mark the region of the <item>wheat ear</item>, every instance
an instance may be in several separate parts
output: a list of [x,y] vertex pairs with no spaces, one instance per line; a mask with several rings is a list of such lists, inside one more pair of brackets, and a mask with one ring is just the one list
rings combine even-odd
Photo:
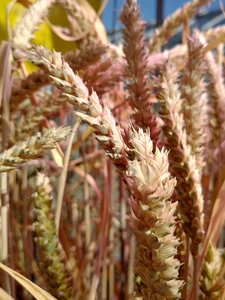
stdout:
[[182,25],[185,22],[186,18],[192,18],[202,6],[204,6],[208,3],[212,1],[210,0],[194,0],[191,2],[189,2],[185,4],[183,9],[179,9],[177,10],[170,16],[165,19],[162,25],[159,29],[156,29],[156,32],[154,36],[150,38],[149,44],[148,47],[149,53],[158,52],[159,52],[161,46],[163,46],[171,36],[173,36],[175,29]]
[[126,156],[126,146],[123,141],[119,127],[116,124],[115,120],[107,106],[103,109],[98,97],[94,90],[90,95],[87,88],[84,84],[79,76],[75,75],[71,68],[69,66],[63,59],[60,54],[54,51],[53,53],[49,50],[41,46],[36,46],[33,50],[28,53],[28,59],[38,66],[47,71],[50,75],[52,83],[62,91],[62,95],[66,102],[66,100],[74,106],[88,113],[86,114],[78,112],[75,113],[90,125],[98,130],[96,137],[102,147],[110,157],[120,172],[126,170],[127,163]]
[[35,211],[37,220],[34,224],[37,236],[35,239],[39,249],[38,255],[40,260],[39,264],[45,276],[50,291],[52,295],[56,297],[60,300],[67,300],[71,299],[72,284],[70,275],[65,267],[65,263],[66,259],[64,253],[60,247],[58,238],[56,234],[55,226],[54,221],[54,216],[51,211],[52,199],[52,190],[49,179],[44,174],[38,173],[37,177],[36,186],[36,191],[32,196],[34,200],[35,206]]
[[220,299],[221,292],[225,282],[223,278],[220,278],[220,273],[222,269],[223,261],[223,259],[221,255],[221,251],[215,247],[211,244],[210,244],[208,249],[202,266],[200,282],[200,287],[204,295],[203,299]]
[[36,0],[35,3],[31,4],[24,14],[21,19],[17,24],[14,30],[13,29],[12,40],[12,44],[13,56],[15,60],[25,59],[25,53],[24,51],[31,47],[30,42],[30,40],[34,37],[32,33],[38,29],[37,25],[41,24],[41,19],[47,15],[49,9],[54,2],[56,0]]
[[219,146],[220,140],[224,140],[224,134],[225,130],[224,125],[225,125],[224,121],[225,111],[225,99],[224,101],[225,89],[223,79],[219,66],[216,63],[212,53],[208,52],[205,58],[208,67],[207,72],[209,83],[208,87],[209,93],[209,102],[210,108],[209,112],[210,116],[209,123],[209,128],[211,132],[211,144],[212,150]]
[[134,136],[130,138],[131,143],[135,142],[141,145],[141,141],[145,136],[145,147],[141,146],[145,151],[138,152],[142,158],[140,161],[136,159],[129,163],[127,175],[127,182],[132,195],[129,201],[135,216],[130,216],[129,222],[131,227],[137,238],[137,257],[134,271],[139,290],[136,294],[137,299],[178,299],[181,297],[180,290],[183,285],[183,281],[177,280],[179,272],[180,262],[174,257],[177,253],[177,247],[180,241],[174,236],[175,226],[175,219],[174,214],[176,209],[177,203],[171,203],[170,199],[177,181],[170,178],[168,158],[168,152],[163,149],[160,151],[157,147],[153,155],[153,142],[151,141],[149,130],[145,133],[140,129],[134,133]]
[[203,200],[199,170],[196,166],[195,156],[191,155],[191,148],[187,143],[186,131],[184,129],[184,123],[183,116],[181,111],[182,107],[182,101],[180,97],[179,87],[177,83],[177,78],[178,74],[167,64],[156,82],[155,87],[157,92],[156,96],[162,108],[160,115],[164,122],[163,131],[168,140],[166,145],[170,151],[170,158],[172,170],[178,181],[176,189],[178,193],[177,198],[179,202],[179,206],[178,211],[180,212],[183,222],[183,227],[185,231],[192,239],[192,245],[191,250],[194,257],[198,257],[198,245],[202,242],[204,234],[203,225]]
[[203,45],[200,41],[196,34],[192,38],[188,38],[188,57],[185,66],[185,71],[183,74],[181,81],[181,91],[182,89],[181,97],[183,100],[183,105],[182,110],[184,118],[185,124],[185,128],[187,135],[187,142],[191,147],[191,151],[192,155],[196,157],[196,165],[201,173],[204,166],[204,154],[203,156],[204,149],[205,137],[204,128],[205,130],[207,119],[208,121],[206,106],[207,108],[206,87],[204,80],[206,70],[206,66],[204,58],[206,53],[203,49]]
[[160,130],[157,128],[156,117],[152,115],[151,111],[152,111],[150,95],[150,91],[148,85],[148,77],[149,79],[148,71],[146,67],[147,63],[147,55],[145,49],[145,45],[146,43],[144,38],[145,22],[140,19],[140,9],[137,5],[137,0],[128,0],[124,4],[119,17],[120,22],[126,27],[122,29],[125,43],[124,49],[123,49],[128,66],[125,67],[126,76],[129,81],[130,82],[125,85],[129,92],[129,103],[135,112],[132,116],[138,126],[144,129],[151,128],[151,138],[156,144],[159,137]]
[[39,133],[31,137],[28,142],[23,142],[19,144],[12,147],[0,154],[0,172],[5,172],[9,170],[14,169],[16,164],[20,164],[25,162],[36,158],[45,152],[56,147],[54,143],[62,140],[71,132],[71,127],[60,127],[56,129],[54,128],[50,128],[45,131],[43,135]]

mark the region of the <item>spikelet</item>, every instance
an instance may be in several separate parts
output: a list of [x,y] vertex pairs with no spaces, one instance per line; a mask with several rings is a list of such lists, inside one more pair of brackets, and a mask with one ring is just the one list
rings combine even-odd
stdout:
[[221,251],[215,247],[211,244],[210,244],[206,254],[205,259],[202,266],[200,282],[200,287],[203,293],[202,299],[220,299],[221,292],[223,287],[225,283],[223,278],[221,278],[220,273],[222,266],[223,260],[221,255]]
[[206,127],[207,115],[206,106],[207,108],[207,102],[205,90],[204,78],[206,70],[206,65],[204,60],[205,56],[205,53],[203,49],[203,45],[195,33],[192,38],[188,38],[188,57],[185,66],[185,70],[182,77],[181,82],[181,88],[182,90],[181,97],[183,100],[183,105],[182,110],[184,118],[185,124],[185,128],[187,135],[187,142],[191,147],[191,154],[195,156],[196,164],[201,174],[201,172],[204,166],[204,158],[203,153],[204,149],[205,137],[204,128]]
[[184,123],[183,116],[181,111],[182,107],[182,102],[178,88],[177,79],[177,73],[167,64],[154,84],[157,92],[156,96],[162,108],[160,115],[164,122],[163,131],[167,139],[166,145],[170,151],[170,156],[171,170],[176,177],[178,182],[176,189],[178,193],[176,197],[179,202],[178,210],[181,215],[183,222],[183,227],[185,231],[192,239],[192,244],[191,251],[194,256],[198,256],[198,244],[202,242],[204,233],[203,226],[203,200],[200,174],[196,164],[195,156],[191,155],[191,148],[187,143],[187,137],[184,128]]
[[141,129],[135,132],[134,129],[130,140],[136,150],[143,159],[139,161],[136,159],[129,163],[127,175],[127,183],[132,195],[129,201],[135,216],[130,216],[129,223],[137,238],[137,257],[134,270],[139,292],[136,293],[136,299],[178,299],[182,296],[179,291],[183,286],[183,282],[176,279],[178,278],[180,262],[174,258],[177,252],[177,247],[180,241],[174,236],[175,226],[175,219],[174,214],[176,209],[177,203],[171,203],[170,199],[177,181],[170,178],[168,158],[168,152],[163,149],[161,151],[156,147],[155,154],[152,153],[153,143],[150,138],[149,132],[144,133]]
[[38,254],[40,262],[39,264],[45,276],[48,285],[49,291],[55,297],[60,300],[67,300],[71,299],[71,293],[72,285],[71,278],[65,266],[65,256],[63,251],[59,246],[59,241],[55,230],[54,217],[51,211],[52,197],[52,189],[48,178],[44,174],[38,173],[37,177],[37,181],[36,192],[32,196],[34,200],[35,206],[35,211],[37,220],[34,224],[37,236],[35,239],[38,246],[39,250]]
[[212,1],[210,0],[194,0],[191,2],[189,2],[185,4],[183,9],[179,9],[174,12],[173,14],[165,19],[162,25],[163,26],[158,29],[156,29],[156,32],[154,36],[150,38],[149,44],[148,47],[149,53],[158,52],[159,52],[161,46],[163,46],[167,41],[174,33],[176,28],[180,26],[185,22],[185,18],[192,18],[197,12],[200,8],[210,2]]
[[25,59],[25,55],[24,51],[30,48],[30,40],[34,37],[32,33],[38,29],[37,25],[41,24],[41,19],[47,15],[49,9],[54,2],[56,0],[36,0],[35,3],[31,4],[21,19],[17,24],[14,30],[13,29],[12,40],[12,44],[13,56],[15,60]]
[[150,127],[151,131],[151,138],[156,144],[158,140],[160,131],[157,127],[155,114],[154,117],[151,112],[152,108],[150,96],[150,91],[148,85],[148,80],[149,76],[147,66],[147,55],[145,49],[145,45],[146,43],[144,38],[145,22],[140,19],[140,10],[137,6],[136,0],[129,0],[124,3],[119,19],[121,23],[126,26],[122,30],[125,43],[124,49],[123,49],[128,66],[125,67],[126,76],[129,81],[129,83],[125,85],[129,92],[129,103],[135,112],[132,116],[135,121],[135,124],[145,130]]
[[47,151],[55,148],[54,143],[62,140],[70,134],[71,128],[70,126],[68,127],[50,128],[45,131],[43,135],[39,133],[31,137],[28,142],[23,142],[19,144],[12,147],[0,154],[0,172],[5,172],[15,168],[14,165],[23,163],[29,160],[35,159],[42,154]]

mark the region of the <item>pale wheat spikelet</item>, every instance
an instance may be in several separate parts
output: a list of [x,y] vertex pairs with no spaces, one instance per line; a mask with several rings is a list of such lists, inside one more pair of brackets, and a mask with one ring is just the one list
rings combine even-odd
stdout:
[[52,188],[50,184],[49,178],[44,175],[45,174],[38,173],[37,178],[36,191],[32,196],[34,200],[36,217],[37,221],[34,223],[35,229],[37,236],[35,239],[38,246],[38,256],[40,261],[39,264],[48,284],[49,292],[59,300],[67,300],[71,299],[71,295],[72,283],[71,278],[65,266],[65,256],[63,251],[59,246],[59,241],[56,233],[54,221],[54,216],[51,210],[52,198]]
[[142,157],[140,161],[136,159],[129,163],[127,175],[127,183],[132,195],[129,201],[135,216],[130,216],[129,224],[137,237],[137,257],[134,270],[138,284],[138,291],[136,294],[137,299],[179,299],[181,296],[179,290],[183,287],[183,282],[177,279],[178,277],[180,262],[174,258],[177,252],[177,247],[180,241],[174,236],[175,226],[175,219],[174,214],[176,209],[177,203],[171,203],[170,199],[177,181],[170,178],[168,158],[168,153],[163,148],[161,151],[156,147],[155,154],[151,153],[153,144],[150,139],[149,132],[144,133],[140,128],[138,132],[133,132],[133,136],[130,140]]
[[71,126],[68,127],[50,128],[45,131],[43,135],[39,133],[31,137],[28,142],[23,142],[12,147],[0,154],[0,172],[4,172],[15,168],[14,165],[23,163],[29,160],[35,159],[36,158],[45,152],[52,149],[56,147],[54,143],[62,140],[71,132]]
[[62,91],[62,96],[70,103],[81,110],[87,112],[87,115],[79,112],[75,113],[91,126],[98,130],[96,137],[102,147],[111,158],[119,171],[123,171],[126,169],[127,163],[125,150],[126,146],[123,141],[121,134],[120,129],[116,124],[116,122],[111,112],[107,106],[103,109],[98,97],[94,90],[90,95],[87,88],[79,76],[75,75],[71,68],[69,66],[62,58],[60,54],[54,51],[53,53],[42,46],[37,46],[31,51],[27,53],[28,59],[38,66],[44,69],[49,74],[53,84]]
[[33,37],[33,32],[37,30],[37,25],[41,24],[41,19],[47,15],[49,9],[54,2],[56,0],[36,0],[35,3],[31,4],[21,19],[17,24],[14,30],[13,29],[12,40],[12,44],[13,56],[15,60],[25,59],[25,55],[24,51],[30,48],[30,41],[34,36]]
[[150,96],[151,96],[148,84],[149,73],[146,67],[147,63],[147,55],[145,49],[145,45],[146,43],[144,38],[145,22],[140,19],[140,9],[137,5],[136,0],[129,0],[125,2],[121,11],[119,19],[121,23],[126,27],[122,29],[125,44],[123,49],[128,66],[125,67],[126,76],[129,81],[130,82],[125,85],[129,92],[129,103],[135,112],[132,116],[135,121],[136,125],[144,129],[151,128],[151,138],[156,144],[159,137],[160,131],[156,123],[156,117],[151,112],[152,108]]
[[177,83],[177,73],[167,64],[155,83],[156,92],[156,96],[162,108],[160,115],[164,122],[163,131],[167,139],[166,145],[170,151],[170,160],[173,173],[177,179],[177,184],[176,189],[178,193],[176,197],[179,202],[178,210],[182,218],[184,231],[192,238],[192,244],[191,251],[194,256],[198,256],[198,244],[202,242],[204,233],[203,226],[203,200],[200,174],[196,164],[195,156],[191,155],[191,148],[187,143],[187,139],[182,112],[182,101],[180,97],[179,87]]
[[220,249],[218,249],[211,244],[210,244],[206,254],[205,259],[202,266],[200,282],[200,287],[203,293],[203,295],[202,299],[220,299],[221,290],[225,283],[223,278],[220,278],[220,272],[222,268],[223,262]]
[[170,16],[165,19],[162,25],[159,29],[156,29],[156,32],[154,36],[150,38],[148,49],[150,53],[157,52],[161,49],[159,48],[164,45],[167,41],[174,33],[175,29],[182,25],[185,21],[186,16],[188,19],[193,17],[198,11],[202,6],[204,6],[210,2],[212,1],[210,0],[194,0],[185,4],[183,9],[179,9],[177,10]]
[[70,66],[74,71],[83,71],[87,69],[92,65],[96,64],[97,63],[101,60],[103,55],[105,55],[109,47],[105,45],[100,45],[92,44],[83,49],[74,51],[75,52],[69,52],[64,55],[65,60]]
[[206,52],[203,49],[203,45],[195,34],[192,38],[188,38],[188,57],[185,66],[185,70],[182,76],[181,83],[181,91],[182,89],[181,97],[183,100],[183,105],[182,110],[185,122],[185,128],[187,135],[187,142],[191,147],[191,153],[195,156],[196,160],[196,165],[201,173],[202,169],[204,166],[204,155],[203,157],[205,138],[204,129],[206,126],[207,117],[206,104],[207,100],[206,95],[206,86],[204,82],[204,78],[206,70],[206,65],[204,60]]

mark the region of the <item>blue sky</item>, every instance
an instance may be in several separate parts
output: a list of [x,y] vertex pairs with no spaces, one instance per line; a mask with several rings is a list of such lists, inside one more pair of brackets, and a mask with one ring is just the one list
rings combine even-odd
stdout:
[[[154,20],[156,15],[156,6],[157,0],[137,0],[139,6],[140,4],[141,8],[141,15],[144,19],[145,21]],[[184,3],[189,2],[185,0],[164,0],[164,9],[163,14],[164,18],[169,15],[173,13],[177,8],[182,7]],[[105,26],[107,30],[112,28],[113,6],[114,0],[109,0],[107,5],[103,13],[103,15],[102,19]],[[213,9],[211,10],[220,9],[219,0],[214,0],[211,4],[206,6],[207,11],[208,10]],[[118,18],[119,11],[121,10],[122,4],[125,0],[117,0],[117,18]],[[116,27],[120,26],[120,25],[117,19],[116,21]],[[224,5],[225,8],[225,1],[223,1]]]

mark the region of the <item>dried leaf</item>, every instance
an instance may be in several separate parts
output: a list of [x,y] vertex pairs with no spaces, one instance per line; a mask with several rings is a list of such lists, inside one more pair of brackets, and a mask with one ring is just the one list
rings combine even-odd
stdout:
[[0,289],[0,300],[14,300],[14,298],[13,298],[5,291],[1,288]]
[[32,282],[17,272],[8,267],[1,263],[0,264],[0,268],[3,270],[13,278],[19,283],[28,291],[38,300],[57,300],[56,298],[52,296],[48,293]]

